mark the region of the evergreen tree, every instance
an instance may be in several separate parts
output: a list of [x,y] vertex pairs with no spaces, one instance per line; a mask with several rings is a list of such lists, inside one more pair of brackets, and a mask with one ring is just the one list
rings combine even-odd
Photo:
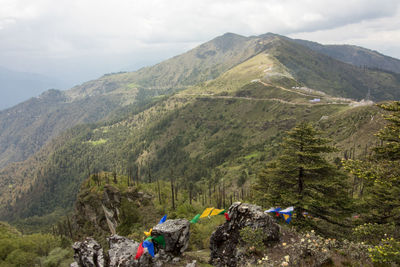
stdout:
[[348,214],[348,207],[350,200],[346,191],[346,176],[339,171],[337,167],[327,162],[322,155],[328,153],[335,151],[335,148],[329,145],[330,140],[325,138],[320,137],[320,133],[309,123],[305,122],[299,124],[288,133],[282,144],[284,150],[283,154],[275,161],[271,162],[258,176],[255,188],[257,197],[266,205],[285,207],[294,205],[297,215],[296,220],[298,224],[312,223],[316,220],[307,220],[300,214],[307,212],[312,215],[327,222],[337,224],[341,224],[339,220]]
[[361,204],[362,217],[366,222],[383,223],[398,222],[400,218],[400,131],[400,102],[397,101],[386,104],[382,104],[377,106],[390,113],[384,117],[389,123],[375,135],[381,140],[381,145],[373,148],[374,154],[367,159],[362,161],[358,160],[350,160],[344,161],[344,165],[347,170],[358,178],[363,179],[366,183],[365,192],[360,200]]

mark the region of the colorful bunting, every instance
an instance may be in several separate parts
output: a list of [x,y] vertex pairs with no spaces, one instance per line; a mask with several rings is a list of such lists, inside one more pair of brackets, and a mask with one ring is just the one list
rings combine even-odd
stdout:
[[141,257],[144,251],[143,244],[143,242],[141,243],[140,244],[137,251],[135,258],[137,260]]
[[201,214],[197,214],[190,222],[191,223],[193,223],[191,224],[197,223],[198,219],[199,221],[200,215]]
[[167,218],[167,215],[164,215],[160,221],[159,224],[161,224],[165,222]]
[[206,208],[201,215],[200,218],[208,217],[214,208]]
[[154,247],[153,243],[149,240],[146,240],[143,242],[143,246],[145,249],[146,247],[149,253],[152,257],[155,257],[154,248]]

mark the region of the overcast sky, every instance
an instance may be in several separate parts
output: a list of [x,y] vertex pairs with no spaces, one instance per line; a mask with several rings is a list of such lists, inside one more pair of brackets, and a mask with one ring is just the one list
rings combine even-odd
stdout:
[[155,63],[181,53],[226,32],[232,32],[248,36],[271,32],[293,37],[317,41],[322,43],[355,44],[369,48],[400,59],[400,0],[180,0],[41,0],[0,0],[0,66],[13,70],[38,73],[64,80],[68,87],[100,76],[105,73],[132,70]]

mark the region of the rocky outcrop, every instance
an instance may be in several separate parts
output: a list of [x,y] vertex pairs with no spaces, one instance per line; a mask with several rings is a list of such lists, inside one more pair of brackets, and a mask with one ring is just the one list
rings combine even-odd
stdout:
[[88,237],[84,241],[80,242],[75,242],[73,246],[74,252],[74,260],[78,266],[92,267],[101,267],[105,266],[103,251],[102,247],[92,238]]
[[[165,252],[177,256],[183,253],[187,249],[189,242],[189,236],[190,224],[188,220],[184,219],[177,219],[173,220],[167,220],[166,222],[157,225],[153,227],[152,234],[154,236],[160,236],[160,235],[164,236],[165,242],[165,249],[164,247]],[[161,249],[162,245],[156,244],[156,248],[157,247]]]
[[230,220],[227,220],[223,225],[219,226],[215,232],[211,235],[210,242],[211,255],[210,256],[210,263],[216,266],[237,266],[245,261],[246,256],[244,252],[237,249],[240,242],[240,230],[245,227],[249,227],[253,229],[262,229],[262,239],[265,244],[278,241],[280,237],[280,228],[274,221],[272,217],[262,211],[261,207],[254,205],[244,203],[236,202],[229,209],[228,213]]
[[113,235],[107,239],[109,244],[109,251],[103,256],[103,250],[99,244],[92,238],[87,238],[82,242],[76,242],[73,246],[75,255],[74,258],[76,262],[74,266],[102,267],[103,266],[117,267],[156,266],[163,266],[163,263],[171,261],[179,261],[180,259],[176,256],[181,256],[187,247],[189,242],[189,232],[190,222],[184,219],[178,219],[174,220],[166,220],[163,224],[159,224],[153,227],[152,236],[155,237],[162,235],[165,241],[165,247],[153,241],[155,249],[155,257],[152,258],[146,248],[144,253],[139,260],[134,260],[140,243],[121,236]]
[[120,214],[122,202],[124,200],[131,202],[138,207],[143,206],[151,200],[151,196],[145,193],[136,191],[136,188],[128,188],[126,191],[122,192],[117,188],[112,185],[108,184],[103,187],[105,188],[101,196],[87,189],[81,191],[75,204],[75,212],[72,221],[73,227],[77,233],[83,232],[91,234],[101,232],[101,235],[107,236],[116,234],[116,229],[119,223]]

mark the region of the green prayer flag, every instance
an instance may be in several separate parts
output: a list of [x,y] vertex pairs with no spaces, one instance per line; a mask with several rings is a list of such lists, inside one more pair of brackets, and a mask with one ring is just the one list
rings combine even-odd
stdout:
[[145,241],[148,241],[153,239],[154,238],[150,236],[146,238]]
[[153,241],[154,241],[161,245],[165,248],[165,240],[164,236],[160,235],[161,236],[153,237]]
[[198,214],[189,222],[192,223],[197,223],[197,222],[199,219],[201,215],[199,214]]
[[217,214],[219,215],[224,215],[226,211],[224,208],[220,213]]

